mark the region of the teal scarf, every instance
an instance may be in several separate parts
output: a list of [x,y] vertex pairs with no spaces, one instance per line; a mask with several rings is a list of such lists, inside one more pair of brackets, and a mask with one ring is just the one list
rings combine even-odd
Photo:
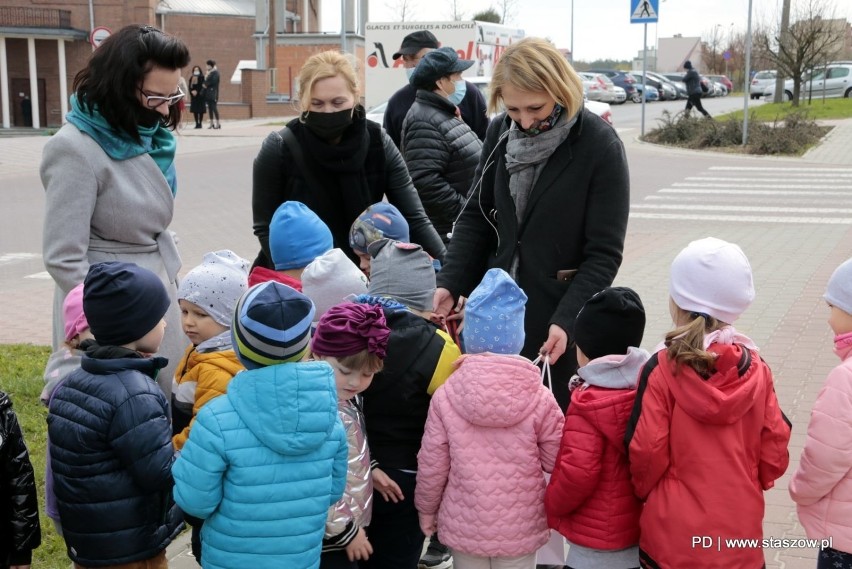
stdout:
[[172,132],[160,124],[148,128],[137,126],[142,143],[138,143],[125,133],[120,132],[109,125],[94,105],[90,114],[79,102],[75,94],[70,98],[72,110],[66,115],[66,119],[80,130],[93,138],[110,158],[117,160],[126,160],[147,153],[154,160],[166,179],[174,196],[176,194],[177,184],[174,162],[176,147],[176,141]]

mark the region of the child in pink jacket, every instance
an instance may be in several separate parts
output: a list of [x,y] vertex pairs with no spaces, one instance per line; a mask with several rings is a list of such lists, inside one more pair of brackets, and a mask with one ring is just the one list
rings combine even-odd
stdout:
[[436,529],[442,542],[452,549],[454,569],[478,568],[489,562],[491,567],[530,569],[535,568],[536,552],[550,539],[544,509],[545,480],[543,473],[552,470],[558,450],[564,418],[553,396],[542,383],[539,369],[528,360],[518,355],[524,343],[524,307],[527,297],[503,269],[490,269],[468,300],[461,340],[465,354],[457,362],[457,369],[433,396],[418,459],[415,500],[423,533],[430,536]]
[[832,539],[831,546],[821,549],[817,564],[817,569],[852,569],[852,332],[852,258],[837,268],[830,279],[824,297],[830,308],[829,324],[835,335],[834,350],[843,362],[832,370],[818,396],[811,414],[806,440],[799,466],[792,478],[789,487],[790,496],[797,503],[798,517],[809,539]]

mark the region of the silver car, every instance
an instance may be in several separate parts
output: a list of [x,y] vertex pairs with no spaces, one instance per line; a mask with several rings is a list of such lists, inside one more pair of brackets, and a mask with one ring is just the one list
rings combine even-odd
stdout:
[[751,99],[759,99],[764,93],[765,89],[771,85],[774,86],[776,80],[777,72],[774,70],[764,70],[756,73],[752,79],[750,86],[750,95]]

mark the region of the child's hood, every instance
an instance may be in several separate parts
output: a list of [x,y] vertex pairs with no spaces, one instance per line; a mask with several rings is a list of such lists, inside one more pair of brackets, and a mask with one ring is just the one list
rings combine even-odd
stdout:
[[489,427],[509,427],[518,423],[531,413],[532,409],[540,400],[537,394],[544,389],[541,378],[540,369],[525,358],[518,356],[491,354],[463,355],[457,362],[457,369],[448,379],[443,389],[447,390],[448,399],[455,410],[464,418],[475,425]]
[[611,389],[635,389],[641,369],[651,356],[646,350],[636,347],[629,347],[626,355],[619,354],[606,356],[592,360],[585,366],[579,369],[577,373],[583,379],[586,384]]
[[768,372],[768,367],[762,364],[758,355],[739,345],[716,344],[710,346],[707,350],[719,355],[716,361],[716,372],[708,378],[703,378],[688,366],[682,365],[676,376],[671,365],[661,366],[664,376],[677,403],[687,413],[696,420],[707,424],[728,425],[737,422],[752,408],[761,392],[762,385],[766,379],[762,375]]
[[339,420],[337,410],[337,396],[333,370],[328,363],[310,362],[281,364],[238,373],[229,384],[227,395],[237,413],[248,428],[264,445],[279,453],[287,455],[299,455],[308,453],[319,447],[328,439]]

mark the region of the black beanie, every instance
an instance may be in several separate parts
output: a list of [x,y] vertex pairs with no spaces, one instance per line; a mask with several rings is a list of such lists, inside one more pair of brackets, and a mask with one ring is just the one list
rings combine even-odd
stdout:
[[578,314],[574,325],[574,342],[590,360],[612,354],[626,354],[629,346],[638,347],[642,342],[646,320],[644,308],[638,295],[634,290],[624,287],[609,287],[596,294],[588,300]]
[[121,346],[140,339],[150,332],[164,316],[170,304],[169,296],[160,278],[151,271],[132,263],[116,262],[104,262],[91,265],[84,282],[83,301],[83,309],[97,343],[103,346]]

